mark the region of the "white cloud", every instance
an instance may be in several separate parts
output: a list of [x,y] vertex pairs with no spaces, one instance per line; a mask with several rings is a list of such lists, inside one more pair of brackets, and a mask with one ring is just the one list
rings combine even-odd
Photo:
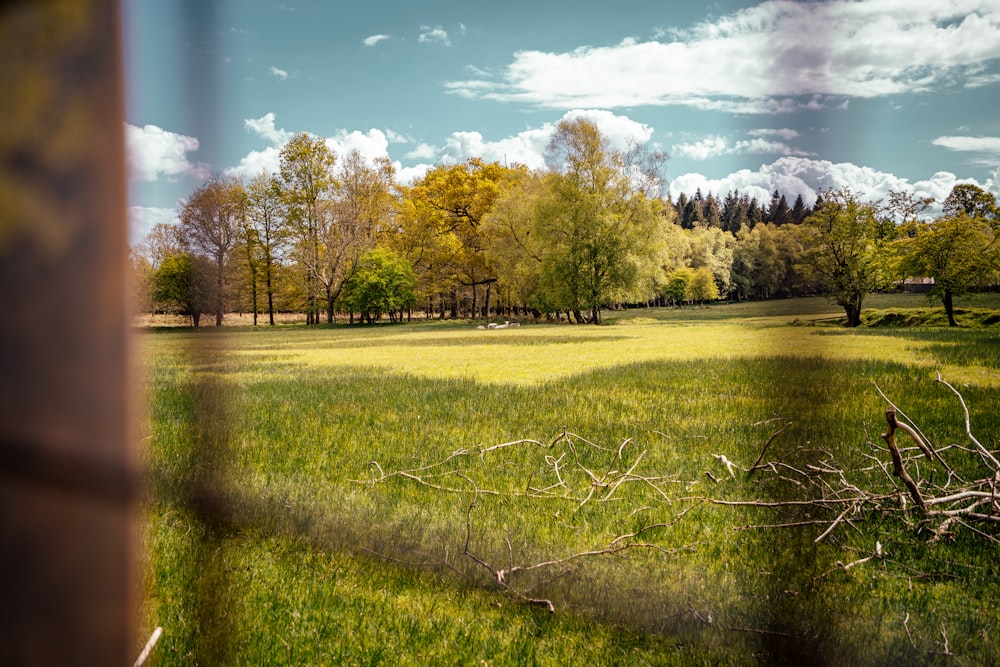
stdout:
[[[769,140],[758,136],[751,139],[738,140],[732,143],[725,137],[716,135],[691,143],[682,143],[674,145],[671,151],[672,155],[698,160],[703,160],[724,155],[737,154],[764,154],[789,156],[794,155],[806,156],[810,153],[794,148],[783,142]],[[793,138],[799,134],[793,130],[755,130],[750,132],[751,135],[778,136]]]
[[289,75],[287,71],[276,67],[272,65],[269,69],[270,73],[275,76],[282,80],[287,79]]
[[186,175],[202,178],[208,172],[203,165],[195,165],[188,159],[188,154],[199,149],[199,142],[196,138],[168,131],[154,125],[139,127],[126,123],[125,127],[127,152],[130,180],[155,182],[162,176],[169,178]]
[[450,43],[447,31],[440,26],[433,28],[423,25],[420,29],[420,34],[418,40],[421,43],[437,43],[450,47]]
[[[453,132],[445,141],[444,146],[436,149],[430,146],[424,146],[421,157],[430,158],[434,149],[440,161],[450,163],[462,162],[473,157],[480,157],[489,162],[495,161],[504,164],[522,164],[532,169],[540,169],[545,167],[544,154],[557,123],[546,123],[538,127],[527,129],[515,135],[492,141],[485,139],[481,133],[474,131]],[[605,110],[594,110],[576,109],[566,113],[561,119],[570,120],[583,117],[597,126],[613,148],[624,150],[636,143],[649,142],[654,130],[649,126]]]
[[587,106],[606,108],[645,105],[681,105],[734,112],[779,113],[801,108],[825,108],[836,98],[868,98],[942,88],[952,85],[982,85],[997,76],[983,69],[1000,58],[1000,17],[996,0],[891,0],[800,2],[789,0],[768,0],[683,31],[670,31],[664,41],[627,39],[616,45],[603,47],[582,46],[569,52],[520,51],[498,79],[484,78],[447,83],[448,91],[470,97],[522,102],[557,108]]
[[354,150],[358,151],[362,157],[369,161],[381,157],[387,157],[389,141],[385,133],[378,129],[371,129],[366,132],[340,130],[334,135],[326,138],[326,144],[338,157],[346,154]]
[[385,130],[386,138],[392,143],[413,143],[416,141],[410,136],[401,134],[390,129]]
[[397,161],[394,163],[396,178],[402,184],[408,185],[421,178],[434,166],[432,164],[422,163],[413,166],[405,167]]
[[799,132],[793,129],[788,128],[772,129],[765,128],[761,129],[755,129],[748,132],[749,136],[762,137],[766,137],[775,136],[788,141],[792,140],[800,136]]
[[238,165],[224,171],[229,175],[240,175],[249,178],[262,172],[275,173],[280,172],[280,154],[281,146],[273,145],[264,149],[251,151],[241,159]]
[[692,143],[682,143],[674,145],[670,153],[679,157],[685,157],[700,161],[725,154],[730,151],[727,139],[721,136],[714,136],[705,138]]
[[294,136],[292,132],[282,129],[275,128],[275,121],[276,117],[274,112],[269,112],[262,117],[254,119],[244,119],[244,126],[253,133],[263,138],[273,145],[283,145]]
[[379,42],[390,39],[390,36],[385,34],[377,34],[366,37],[362,41],[363,45],[367,47],[372,47],[378,44]]
[[134,206],[129,206],[127,211],[128,219],[128,229],[129,243],[134,245],[144,239],[154,226],[161,223],[168,224],[178,223],[177,208],[165,208]]
[[974,153],[978,156],[973,159],[974,163],[987,166],[995,166],[1000,158],[1000,137],[948,136],[942,136],[933,140],[931,144],[955,151]]
[[435,158],[438,152],[438,149],[426,143],[419,143],[414,149],[410,151],[404,156],[408,159],[431,159]]
[[[926,179],[910,183],[908,179],[850,163],[836,163],[799,157],[783,157],[770,164],[762,165],[755,171],[743,169],[718,179],[710,179],[698,173],[688,173],[671,180],[669,190],[674,199],[682,192],[690,195],[700,188],[703,193],[723,194],[736,190],[757,198],[760,203],[769,202],[772,192],[778,190],[791,203],[800,193],[807,205],[813,205],[817,193],[823,190],[847,187],[867,200],[888,202],[889,190],[908,192],[917,197],[931,197],[940,203],[958,183],[980,184],[973,179],[960,179],[953,173],[941,171]],[[981,186],[988,190],[1000,184],[991,179]]]

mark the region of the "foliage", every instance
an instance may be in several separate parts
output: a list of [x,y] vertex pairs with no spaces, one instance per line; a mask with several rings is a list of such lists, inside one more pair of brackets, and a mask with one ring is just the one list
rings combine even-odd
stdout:
[[324,274],[321,229],[324,202],[328,200],[335,185],[333,170],[337,158],[321,137],[312,137],[305,133],[299,133],[286,143],[280,154],[280,171],[284,201],[287,208],[287,221],[296,231],[295,256],[303,270],[306,288],[306,311],[308,323],[315,324],[319,322],[321,278]]
[[808,280],[812,280],[822,292],[834,298],[837,304],[845,309],[848,328],[860,325],[863,299],[878,287],[887,283],[888,275],[883,245],[894,233],[891,222],[881,218],[879,211],[874,204],[863,202],[859,196],[847,189],[826,192],[822,204],[797,228],[803,251],[801,262],[795,266]]
[[408,262],[391,251],[380,249],[375,249],[367,252],[361,257],[355,270],[345,284],[342,302],[350,311],[361,313],[362,320],[372,323],[381,318],[382,314],[388,314],[393,321],[398,317],[402,320],[402,312],[416,303],[416,283],[413,271]]
[[151,277],[152,293],[155,304],[167,311],[191,317],[193,326],[199,326],[202,313],[211,312],[217,300],[211,276],[214,272],[207,260],[191,253],[167,254]]
[[964,209],[928,223],[916,223],[908,229],[912,233],[897,241],[898,263],[897,270],[900,277],[920,276],[934,278],[934,284],[928,296],[941,299],[950,326],[958,326],[954,314],[954,298],[995,279],[1000,269],[1000,247],[997,236],[991,229],[988,222],[983,217],[969,217]]
[[226,274],[231,251],[237,242],[240,230],[240,220],[242,212],[243,192],[242,184],[230,177],[213,175],[205,184],[197,188],[184,202],[179,216],[181,227],[180,233],[184,247],[210,260],[214,268],[215,285],[212,294],[214,298],[213,308],[216,326],[221,326],[225,315],[224,297],[226,290]]
[[635,289],[650,265],[659,267],[664,247],[663,225],[666,221],[657,205],[640,192],[634,191],[621,153],[611,149],[595,124],[582,118],[561,121],[546,151],[550,170],[543,181],[543,193],[534,212],[533,230],[542,250],[539,285],[543,300],[551,309],[572,312],[579,323],[585,320],[582,311],[589,311],[588,321],[599,324],[601,307],[608,302],[636,297]]

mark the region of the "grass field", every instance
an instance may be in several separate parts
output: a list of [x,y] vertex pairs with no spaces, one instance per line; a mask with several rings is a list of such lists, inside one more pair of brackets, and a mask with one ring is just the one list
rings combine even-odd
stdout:
[[[761,473],[746,475],[774,431],[792,422],[771,444],[766,456],[800,468],[837,462],[855,481],[886,486],[865,455],[888,458],[880,439],[886,406],[873,382],[938,444],[966,442],[962,411],[955,397],[933,381],[938,371],[963,392],[975,435],[991,450],[1000,446],[1000,328],[837,328],[838,310],[819,298],[681,310],[632,310],[605,313],[606,326],[533,325],[483,332],[468,322],[416,321],[407,325],[153,330],[138,337],[150,396],[145,450],[153,481],[145,511],[143,631],[165,628],[151,664],[777,664],[996,663],[1000,566],[995,540],[966,530],[932,545],[918,521],[909,527],[868,506],[823,539],[814,506],[771,508],[711,504],[715,500],[807,500],[809,488]],[[923,297],[870,299],[875,308],[925,308]],[[878,540],[882,555],[849,568],[837,567],[872,555]],[[955,466],[963,472],[977,462],[959,453]],[[626,550],[572,558],[627,544]],[[984,297],[966,306],[997,308]],[[554,614],[528,599],[552,601]],[[731,477],[720,456],[740,467]],[[507,570],[502,586],[493,574]]]

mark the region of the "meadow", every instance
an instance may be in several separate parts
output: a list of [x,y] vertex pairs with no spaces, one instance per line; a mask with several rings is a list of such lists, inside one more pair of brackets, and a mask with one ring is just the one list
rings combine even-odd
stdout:
[[[141,633],[165,630],[148,664],[490,664],[878,664],[997,664],[1000,584],[996,530],[958,525],[937,539],[921,517],[892,509],[900,494],[891,477],[871,461],[890,459],[882,439],[888,397],[939,447],[968,443],[961,404],[936,378],[939,373],[965,397],[973,434],[991,451],[1000,447],[1000,329],[994,327],[837,327],[840,311],[821,298],[699,308],[608,311],[601,327],[539,324],[483,332],[470,322],[416,320],[403,325],[148,330],[136,337],[148,396],[142,448],[151,481],[143,509]],[[885,494],[841,518],[811,502],[817,489],[842,482]],[[926,309],[923,297],[892,296],[868,301],[881,314]],[[974,476],[980,460],[957,447],[947,453],[957,475]],[[906,461],[923,485],[941,484],[941,472],[910,457]],[[995,295],[961,304],[965,308],[998,309]]]

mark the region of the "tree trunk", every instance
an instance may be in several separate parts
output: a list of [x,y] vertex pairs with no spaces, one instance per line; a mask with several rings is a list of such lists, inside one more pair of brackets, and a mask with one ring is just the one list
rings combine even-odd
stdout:
[[861,324],[861,303],[860,301],[843,304],[847,318],[846,326],[850,328],[856,327]]
[[483,313],[483,319],[489,319],[490,315],[490,309],[491,291],[492,283],[487,283],[485,287],[485,295]]
[[943,303],[950,328],[958,326],[956,319],[955,321],[954,313],[953,294],[950,289],[945,289],[942,298]]
[[273,298],[273,292],[270,269],[268,269],[266,273],[266,284],[268,303],[269,322],[270,326],[275,326]]

